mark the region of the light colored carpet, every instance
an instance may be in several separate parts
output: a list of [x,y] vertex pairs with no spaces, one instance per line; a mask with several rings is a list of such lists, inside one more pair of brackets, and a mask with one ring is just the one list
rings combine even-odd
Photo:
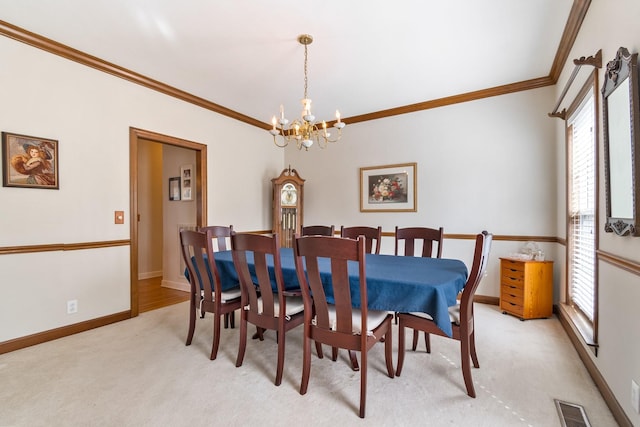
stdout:
[[[391,379],[386,375],[383,353],[384,346],[379,344],[370,351],[366,418],[362,420],[357,416],[359,397],[359,373],[351,370],[343,349],[337,362],[313,356],[308,394],[300,396],[302,326],[287,333],[284,379],[280,387],[274,385],[276,354],[275,334],[267,331],[264,342],[249,339],[243,367],[235,368],[238,340],[238,329],[223,330],[218,360],[209,361],[213,318],[198,319],[194,343],[188,347],[184,345],[187,330],[188,302],[145,313],[136,318],[0,356],[0,426],[222,426],[271,425],[340,426],[345,425],[406,426],[560,426],[553,398],[583,405],[593,427],[617,426],[614,419],[556,318],[523,322],[501,314],[496,306],[476,304],[476,337],[480,368],[472,371],[478,397],[474,399],[467,397],[460,367],[459,344],[453,340],[432,337],[432,354],[426,354],[422,338],[418,352],[407,351],[402,376]],[[394,325],[394,366],[397,361],[397,329]]]

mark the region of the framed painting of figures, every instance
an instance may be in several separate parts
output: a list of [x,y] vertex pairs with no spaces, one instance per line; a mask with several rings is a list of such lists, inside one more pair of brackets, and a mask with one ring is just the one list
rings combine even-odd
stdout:
[[3,187],[37,188],[46,189],[59,189],[58,171],[59,167],[58,148],[58,141],[50,139],[17,134],[2,131]]

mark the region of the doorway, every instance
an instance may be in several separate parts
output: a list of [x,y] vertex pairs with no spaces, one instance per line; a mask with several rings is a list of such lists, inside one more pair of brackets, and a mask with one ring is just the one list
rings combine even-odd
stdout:
[[138,149],[142,139],[166,145],[194,150],[195,152],[194,178],[196,183],[194,197],[196,216],[196,225],[205,225],[207,199],[207,176],[206,172],[207,146],[202,144],[135,128],[130,128],[130,238],[131,242],[130,257],[130,291],[131,317],[136,317],[140,313],[139,302],[138,253],[139,255],[138,221],[140,217],[138,202],[139,189],[138,172],[139,159]]

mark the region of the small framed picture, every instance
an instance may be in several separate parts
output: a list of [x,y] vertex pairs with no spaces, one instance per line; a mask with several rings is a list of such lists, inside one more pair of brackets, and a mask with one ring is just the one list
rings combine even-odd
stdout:
[[58,172],[58,140],[2,132],[3,186],[8,187],[38,188],[45,189],[59,189]]
[[185,201],[189,201],[193,200],[193,193],[192,189],[194,180],[193,171],[193,165],[185,165],[181,167],[181,176],[180,174],[181,182],[181,200]]
[[360,168],[360,212],[417,212],[416,183],[417,163],[407,163],[390,165],[367,167]]
[[181,194],[180,177],[173,177],[169,178],[169,200],[172,201],[177,201],[181,200]]

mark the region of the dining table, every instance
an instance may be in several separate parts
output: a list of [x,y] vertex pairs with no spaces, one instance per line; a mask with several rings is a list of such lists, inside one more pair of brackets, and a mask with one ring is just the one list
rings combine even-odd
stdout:
[[[449,336],[453,333],[448,308],[457,303],[457,296],[465,285],[468,273],[467,267],[461,260],[453,259],[387,255],[383,254],[366,254],[367,309],[397,312],[421,312],[429,314],[439,328]],[[232,250],[214,252],[215,261],[223,290],[238,286],[238,275],[233,263]],[[297,276],[293,249],[284,247],[280,249],[280,258],[285,290],[295,290],[300,288]],[[357,262],[349,262],[350,286],[354,308],[359,308],[360,300],[360,290]],[[330,283],[331,272],[329,259],[320,259],[319,267],[321,276],[326,283]],[[275,290],[275,276],[273,272],[273,258],[268,259],[273,286]],[[255,281],[255,273],[252,269],[253,258],[251,253],[247,253],[250,271]],[[327,286],[327,300],[331,302],[330,286]]]

